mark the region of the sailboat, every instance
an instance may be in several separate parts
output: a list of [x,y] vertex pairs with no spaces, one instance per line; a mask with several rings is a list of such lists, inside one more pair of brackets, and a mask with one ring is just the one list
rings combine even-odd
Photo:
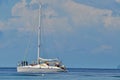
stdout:
[[60,60],[56,59],[45,59],[40,57],[40,51],[41,45],[40,47],[41,43],[41,39],[40,41],[41,37],[40,38],[41,34],[41,9],[42,7],[40,3],[39,8],[39,19],[38,34],[38,45],[37,58],[36,63],[33,63],[29,64],[28,61],[20,61],[18,64],[17,68],[17,72],[28,73],[46,73],[61,72],[65,72],[66,71],[66,67],[62,64]]

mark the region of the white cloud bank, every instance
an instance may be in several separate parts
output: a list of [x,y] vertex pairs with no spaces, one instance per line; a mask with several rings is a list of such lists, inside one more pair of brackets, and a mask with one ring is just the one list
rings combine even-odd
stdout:
[[[114,17],[112,16],[112,12],[111,10],[101,9],[96,8],[89,6],[74,2],[73,0],[39,0],[43,3],[41,4],[48,4],[48,6],[43,12],[45,16],[43,20],[43,24],[45,28],[46,32],[55,32],[59,30],[70,31],[71,31],[73,27],[78,26],[78,27],[87,26],[95,26],[101,24],[105,25],[104,26],[109,28],[110,27],[114,28],[119,26],[120,24],[120,17]],[[0,21],[0,29],[17,29],[19,31],[32,31],[36,29],[37,29],[38,23],[38,9],[32,9],[32,5],[34,4],[38,4],[40,2],[37,0],[31,0],[31,2],[29,3],[26,2],[26,0],[21,0],[21,1],[15,4],[12,9],[12,16],[19,16],[16,18],[11,18],[7,21],[9,22],[4,22]],[[65,13],[63,14],[58,10],[55,9],[60,9]],[[71,22],[69,21],[72,21],[72,24],[76,26],[71,26],[70,24]],[[118,1],[120,0],[115,0]],[[27,6],[28,5],[30,6]]]
[[[25,3],[27,2],[24,0],[22,0],[22,1],[18,3],[13,7],[12,11],[12,15],[15,16],[20,16],[20,18],[15,19],[11,19],[10,22],[13,23],[17,23],[18,25],[18,22],[21,26],[18,27],[18,29],[24,31],[22,30],[27,31],[25,30],[29,31],[37,29],[38,23],[38,19],[39,21],[38,16],[39,15],[38,12],[40,10],[36,9],[29,9],[33,6],[32,5],[36,4],[36,5],[40,2],[37,0],[33,0],[29,3]],[[43,14],[44,12],[43,16],[45,15],[44,19],[42,19],[42,23],[45,28],[46,32],[55,32],[57,28],[58,31],[59,30],[63,29],[64,30],[63,26],[64,27],[70,26],[67,21],[67,17],[58,17],[58,12],[55,11],[52,7],[48,7],[48,8],[45,9],[47,10],[43,10]],[[42,2],[44,2],[41,4],[45,4],[50,3],[48,4],[54,4],[50,2],[52,1],[47,1],[48,2],[47,3],[43,0]],[[53,0],[54,3],[55,1],[55,3],[59,1],[55,0]],[[26,6],[29,5],[29,7]],[[60,27],[61,26],[63,27]]]
[[67,1],[64,5],[65,10],[69,13],[72,18],[73,22],[77,25],[78,25],[78,26],[82,24],[83,25],[89,25],[94,24],[92,25],[97,24],[99,25],[106,16],[111,16],[112,12],[113,11],[107,10],[98,9],[93,7],[92,7],[77,3],[69,0],[70,1]]

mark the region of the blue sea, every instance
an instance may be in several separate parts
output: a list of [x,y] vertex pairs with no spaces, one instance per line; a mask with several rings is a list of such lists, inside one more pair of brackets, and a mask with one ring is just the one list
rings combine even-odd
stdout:
[[91,68],[93,69],[83,68],[68,68],[68,72],[51,73],[47,74],[48,73],[44,74],[29,74],[17,73],[16,68],[0,68],[0,80],[120,80],[120,69],[95,69]]

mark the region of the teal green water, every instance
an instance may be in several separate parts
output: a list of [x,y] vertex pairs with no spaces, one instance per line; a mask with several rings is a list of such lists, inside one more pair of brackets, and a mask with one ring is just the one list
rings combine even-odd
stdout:
[[0,80],[120,80],[120,70],[118,69],[88,69],[74,68],[70,68],[69,67],[68,72],[53,73],[45,74],[26,74],[18,73],[16,72],[16,68],[0,68]]

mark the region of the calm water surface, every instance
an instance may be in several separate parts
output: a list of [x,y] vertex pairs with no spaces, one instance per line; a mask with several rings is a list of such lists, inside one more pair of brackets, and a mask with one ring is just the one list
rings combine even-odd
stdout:
[[16,72],[16,68],[0,68],[0,80],[120,80],[120,70],[118,69],[91,69],[75,68],[70,68],[69,67],[68,72],[62,73],[64,72],[59,73],[55,73],[43,74],[26,74],[18,73]]

